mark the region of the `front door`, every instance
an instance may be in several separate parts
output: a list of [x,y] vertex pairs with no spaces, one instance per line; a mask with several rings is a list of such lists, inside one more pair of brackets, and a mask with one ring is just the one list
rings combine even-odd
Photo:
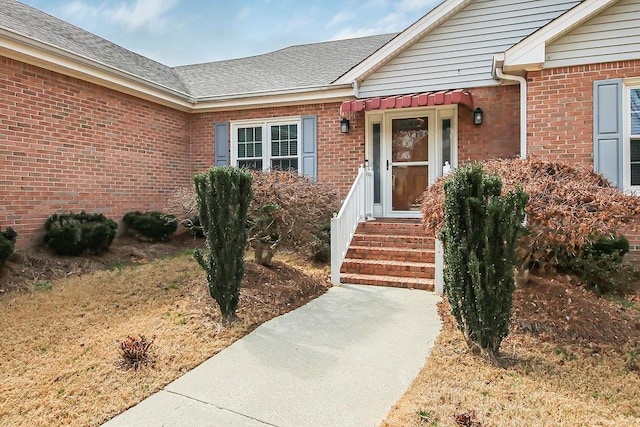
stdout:
[[415,109],[411,111],[399,111],[373,112],[367,115],[367,140],[366,157],[374,172],[374,217],[420,217],[420,206],[417,200],[427,187],[457,164],[457,109],[454,105],[439,108]]
[[385,215],[406,217],[419,216],[420,206],[417,200],[429,184],[430,120],[427,115],[419,117],[401,118],[391,118],[388,127],[388,144],[386,144],[386,188]]

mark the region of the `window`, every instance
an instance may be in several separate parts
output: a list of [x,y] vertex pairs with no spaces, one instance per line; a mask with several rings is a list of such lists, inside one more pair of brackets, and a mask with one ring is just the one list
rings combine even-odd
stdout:
[[628,162],[629,172],[629,181],[631,186],[640,186],[640,88],[630,88],[630,114],[629,121],[630,125],[629,152]]
[[299,154],[300,140],[299,135],[300,121],[295,119],[284,119],[280,120],[238,123],[232,123],[232,161],[236,166],[254,170],[280,169],[285,170],[299,170]]

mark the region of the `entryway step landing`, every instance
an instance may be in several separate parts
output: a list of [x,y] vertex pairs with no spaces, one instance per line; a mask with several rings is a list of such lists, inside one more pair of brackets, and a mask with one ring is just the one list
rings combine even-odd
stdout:
[[434,291],[435,264],[435,241],[432,237],[428,236],[424,227],[418,220],[396,219],[384,219],[361,223],[358,227],[342,265],[341,272],[341,283],[345,283],[418,289]]

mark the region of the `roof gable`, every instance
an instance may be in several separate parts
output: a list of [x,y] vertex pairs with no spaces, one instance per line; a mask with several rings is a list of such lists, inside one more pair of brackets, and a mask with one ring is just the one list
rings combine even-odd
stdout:
[[547,45],[590,19],[617,2],[619,0],[585,0],[564,14],[510,48],[504,52],[504,57],[499,59],[503,60],[502,66],[505,71],[532,70],[540,69],[545,61]]
[[503,52],[576,5],[580,0],[474,0],[436,26],[358,83],[361,97],[396,95],[463,88],[494,86],[501,84],[491,74],[493,57],[498,52]]
[[390,41],[385,45],[361,62],[355,67],[335,82],[338,83],[350,83],[354,81],[362,81],[391,59],[406,49],[431,30],[439,25],[451,16],[471,2],[473,0],[444,0],[437,6]]

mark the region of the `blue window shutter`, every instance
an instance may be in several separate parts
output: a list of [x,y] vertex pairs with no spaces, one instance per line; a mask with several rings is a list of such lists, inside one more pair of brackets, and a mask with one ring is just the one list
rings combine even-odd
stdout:
[[302,174],[314,180],[317,180],[317,116],[302,116],[301,120],[302,132],[302,166],[301,170]]
[[594,170],[604,175],[614,186],[622,188],[623,182],[623,112],[622,89],[623,85],[621,79],[604,80],[594,81]]
[[214,149],[215,153],[215,166],[222,166],[229,165],[229,124],[225,122],[226,123],[215,123],[215,130],[214,137],[215,147]]

